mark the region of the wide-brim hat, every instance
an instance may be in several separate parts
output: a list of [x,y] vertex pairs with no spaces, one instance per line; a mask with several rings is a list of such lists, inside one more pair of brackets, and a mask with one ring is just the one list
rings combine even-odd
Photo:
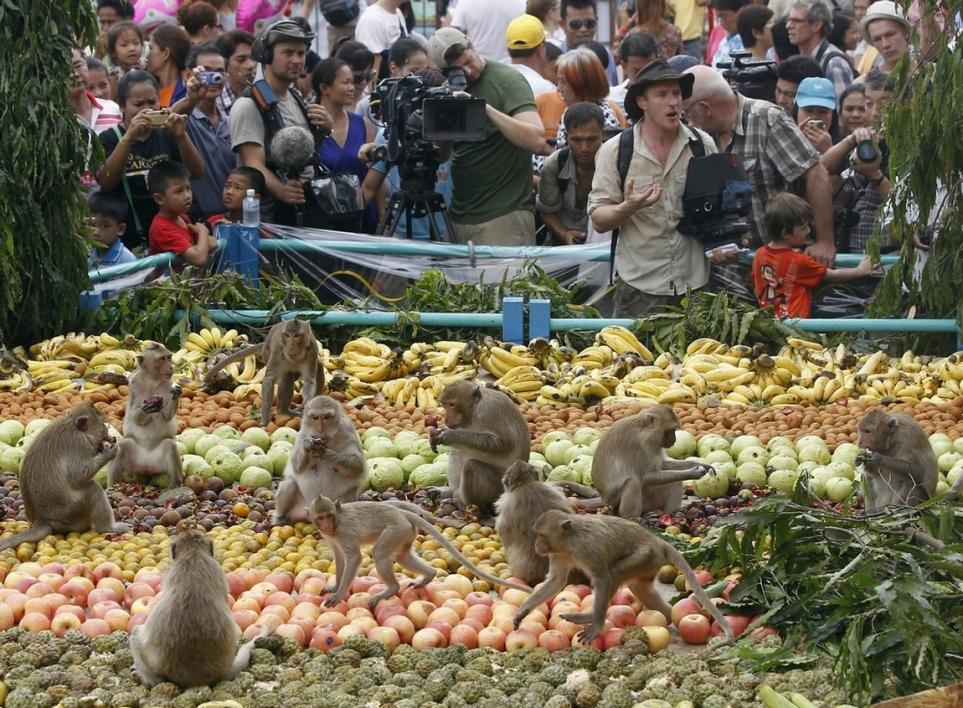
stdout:
[[910,23],[900,10],[893,0],[878,0],[868,7],[866,13],[860,22],[859,26],[860,32],[863,38],[868,44],[872,44],[869,34],[868,28],[870,23],[879,20],[888,20],[901,24],[908,33],[911,28]]
[[695,78],[694,74],[680,74],[664,60],[654,60],[641,69],[628,87],[625,97],[624,106],[626,116],[634,121],[638,121],[642,116],[642,112],[637,103],[636,98],[647,88],[653,84],[666,81],[677,81],[680,85],[683,101],[691,96]]

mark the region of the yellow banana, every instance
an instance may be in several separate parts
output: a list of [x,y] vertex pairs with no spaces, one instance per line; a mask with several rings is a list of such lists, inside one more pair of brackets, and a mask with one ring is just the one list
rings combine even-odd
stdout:
[[643,345],[632,332],[626,328],[618,326],[609,326],[602,329],[596,337],[596,342],[605,344],[619,354],[623,354],[629,352],[634,352],[640,355],[646,361],[652,361],[655,359],[650,350]]
[[788,345],[794,349],[799,350],[805,349],[807,350],[820,351],[824,349],[824,346],[820,343],[793,337],[788,337],[787,340]]
[[690,356],[695,354],[704,352],[706,348],[712,346],[713,348],[718,347],[720,343],[716,340],[709,338],[701,338],[693,341],[687,346],[686,355]]
[[677,403],[684,403],[693,404],[697,402],[697,397],[693,391],[687,387],[676,385],[660,394],[657,400],[661,404],[671,405]]

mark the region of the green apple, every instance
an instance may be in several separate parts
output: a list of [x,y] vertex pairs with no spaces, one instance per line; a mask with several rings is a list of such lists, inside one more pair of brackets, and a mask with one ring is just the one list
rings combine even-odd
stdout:
[[698,442],[697,449],[699,457],[704,458],[711,452],[715,450],[724,450],[728,452],[730,447],[730,443],[726,439],[719,435],[715,434],[709,434],[700,438]]
[[787,469],[777,469],[769,474],[767,481],[769,487],[779,492],[788,494],[792,492],[798,479],[798,475],[795,471]]
[[738,458],[739,455],[744,449],[752,447],[762,447],[762,444],[758,437],[751,435],[740,435],[733,440],[730,446],[730,453],[734,458]]
[[765,467],[760,462],[753,460],[749,460],[739,465],[737,470],[736,477],[738,481],[744,484],[750,484],[759,487],[765,486],[767,479]]
[[544,457],[548,463],[554,467],[562,464],[566,464],[566,453],[574,444],[567,438],[565,439],[558,439],[542,447]]
[[578,445],[589,445],[594,440],[598,439],[601,435],[600,431],[590,427],[584,426],[576,430],[572,437],[573,442]]
[[736,458],[736,463],[740,465],[746,462],[753,461],[758,462],[764,466],[768,463],[770,456],[767,450],[760,446],[751,446],[743,448]]
[[263,429],[259,427],[251,427],[241,433],[240,439],[246,442],[250,445],[259,447],[262,451],[266,451],[270,448],[271,442],[271,436]]
[[672,459],[683,459],[695,454],[698,448],[698,441],[695,436],[688,432],[683,430],[676,430],[675,435],[675,443],[665,451]]
[[825,482],[825,491],[826,497],[835,502],[840,502],[846,499],[852,495],[854,488],[853,480],[843,477],[832,477]]

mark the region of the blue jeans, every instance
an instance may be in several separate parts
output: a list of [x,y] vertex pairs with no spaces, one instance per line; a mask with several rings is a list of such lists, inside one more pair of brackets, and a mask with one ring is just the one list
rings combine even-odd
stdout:
[[683,42],[683,54],[690,56],[696,59],[701,63],[705,62],[703,55],[703,43],[701,37],[688,40]]

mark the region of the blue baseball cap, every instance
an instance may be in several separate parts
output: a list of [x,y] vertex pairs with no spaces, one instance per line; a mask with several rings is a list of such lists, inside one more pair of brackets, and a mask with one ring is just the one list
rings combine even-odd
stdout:
[[837,104],[835,91],[833,83],[829,79],[814,77],[804,78],[798,86],[796,97],[796,103],[799,108],[814,107],[836,110]]

